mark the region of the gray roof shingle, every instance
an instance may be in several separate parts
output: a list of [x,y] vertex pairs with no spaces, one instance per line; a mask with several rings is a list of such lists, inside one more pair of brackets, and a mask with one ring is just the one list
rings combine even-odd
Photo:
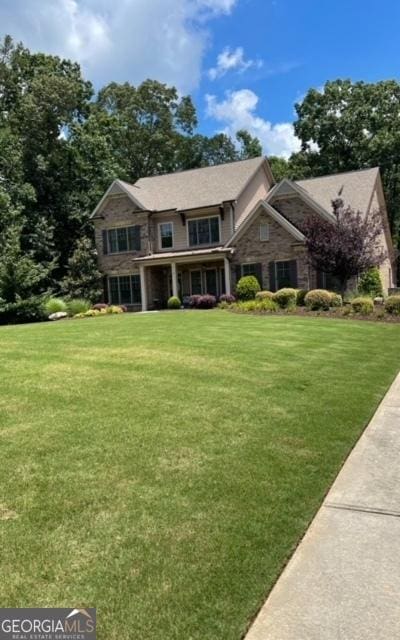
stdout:
[[225,164],[150,177],[141,178],[133,185],[124,182],[123,185],[144,208],[150,210],[162,210],[175,209],[182,210],[203,207],[237,199],[251,177],[264,162],[264,156],[251,159]]

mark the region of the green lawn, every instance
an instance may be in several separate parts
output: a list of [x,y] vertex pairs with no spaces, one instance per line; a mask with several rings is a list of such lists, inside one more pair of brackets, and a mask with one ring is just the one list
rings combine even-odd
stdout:
[[0,606],[97,606],[100,640],[240,640],[318,506],[344,460],[398,370],[400,359],[400,325],[312,318],[243,316],[216,311],[120,316],[0,328],[0,550]]

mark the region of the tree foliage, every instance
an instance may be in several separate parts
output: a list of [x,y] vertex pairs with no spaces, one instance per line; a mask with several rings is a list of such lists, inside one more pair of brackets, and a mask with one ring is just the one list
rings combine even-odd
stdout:
[[310,263],[315,270],[332,275],[339,280],[342,293],[346,290],[346,285],[351,278],[379,265],[385,260],[386,256],[380,241],[380,237],[383,232],[382,215],[378,210],[367,215],[344,206],[342,201],[335,201],[333,205],[336,221],[332,222],[319,216],[311,216],[304,224],[303,231],[306,237],[306,244],[308,251]]

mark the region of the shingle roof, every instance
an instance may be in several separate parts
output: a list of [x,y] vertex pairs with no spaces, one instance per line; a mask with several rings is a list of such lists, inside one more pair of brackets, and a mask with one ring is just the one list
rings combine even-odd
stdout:
[[142,204],[145,209],[152,210],[160,210],[175,209],[182,210],[203,207],[237,199],[251,177],[264,162],[264,157],[258,157],[252,159],[225,164],[139,179],[134,185],[123,183],[124,187],[131,193],[134,198]]
[[362,170],[297,181],[296,184],[306,191],[318,204],[330,212],[332,211],[332,200],[338,197],[342,198],[345,206],[349,206],[356,210],[363,212],[367,212],[371,199],[377,177],[379,173],[379,168],[371,168]]

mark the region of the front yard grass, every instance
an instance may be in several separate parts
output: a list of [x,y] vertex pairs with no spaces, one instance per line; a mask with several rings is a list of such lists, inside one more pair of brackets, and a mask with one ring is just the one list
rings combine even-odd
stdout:
[[192,311],[120,316],[0,328],[0,549],[0,607],[97,606],[99,639],[111,640],[239,640],[265,598],[347,456],[400,366],[400,326],[313,318],[241,316],[220,311]]

